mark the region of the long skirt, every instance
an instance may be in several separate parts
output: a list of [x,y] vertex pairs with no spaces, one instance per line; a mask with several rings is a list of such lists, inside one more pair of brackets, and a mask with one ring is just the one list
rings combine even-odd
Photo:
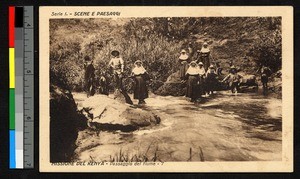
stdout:
[[200,96],[199,89],[198,80],[199,82],[199,75],[188,75],[187,86],[186,93],[186,97],[188,97],[192,99],[196,99]]
[[134,93],[134,99],[138,99],[141,100],[148,98],[148,88],[147,90],[146,82],[142,76],[143,75],[137,75],[135,76]]
[[205,78],[201,77],[199,79],[199,85],[198,92],[199,90],[199,95],[204,95],[205,93],[206,88],[205,87],[206,83],[205,85]]
[[206,92],[212,92],[216,90],[217,81],[216,76],[215,74],[209,74],[209,75],[206,79]]
[[204,54],[206,55],[201,56],[201,62],[202,62],[205,69],[205,71],[207,71],[210,65],[210,63],[209,54]]
[[180,79],[183,80],[185,79],[187,68],[188,70],[188,63],[183,63],[185,64],[180,64],[179,75],[180,73]]

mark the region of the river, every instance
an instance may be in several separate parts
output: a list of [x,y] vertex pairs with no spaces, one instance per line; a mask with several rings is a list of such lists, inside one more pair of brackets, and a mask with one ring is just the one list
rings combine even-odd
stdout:
[[282,103],[281,99],[269,98],[252,93],[243,93],[235,95],[228,92],[219,92],[206,98],[202,103],[191,103],[186,97],[160,96],[152,94],[146,101],[145,110],[154,110],[161,118],[161,122],[159,125],[140,129],[136,131],[128,132],[115,131],[107,132],[101,131],[99,137],[92,131],[86,130],[80,132],[77,142],[78,147],[76,151],[77,156],[76,160],[83,161],[161,161],[165,162],[168,161],[277,161],[281,160],[282,145]]

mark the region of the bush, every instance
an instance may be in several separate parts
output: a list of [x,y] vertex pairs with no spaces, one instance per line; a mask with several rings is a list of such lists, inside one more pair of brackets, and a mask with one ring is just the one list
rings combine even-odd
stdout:
[[[129,76],[133,67],[133,63],[137,60],[142,60],[144,66],[150,75],[151,79],[149,86],[152,90],[158,89],[167,78],[178,69],[178,65],[177,61],[181,49],[186,48],[190,41],[195,50],[199,49],[204,41],[208,41],[211,49],[213,58],[221,64],[225,71],[231,61],[245,72],[249,73],[253,73],[263,64],[268,66],[274,71],[281,69],[281,18],[277,17],[203,17],[201,18],[189,17],[182,18],[176,17],[170,18],[125,18],[111,19],[107,18],[89,19],[50,19],[50,68],[51,80],[55,79],[64,82],[69,89],[79,91],[83,91],[84,77],[84,56],[88,55],[93,59],[97,78],[105,74],[109,81],[112,81],[112,75],[109,70],[108,63],[111,58],[111,50],[118,50],[125,62],[125,77]],[[124,79],[125,89],[131,92],[132,88],[132,79]],[[110,90],[113,86],[110,82]]]
[[[113,50],[119,50],[122,57],[125,62],[125,77],[130,75],[133,67],[133,63],[137,60],[142,60],[144,66],[154,81],[150,83],[149,87],[157,88],[157,81],[164,81],[171,73],[175,71],[177,64],[177,60],[182,43],[173,41],[169,41],[157,33],[152,33],[150,34],[131,29],[125,25],[123,30],[119,25],[107,25],[105,29],[101,29],[101,34],[93,29],[88,29],[92,24],[103,22],[98,20],[96,21],[92,20],[88,21],[84,20],[79,20],[76,25],[73,25],[75,30],[84,29],[88,32],[84,33],[81,33],[71,30],[65,20],[51,20],[50,29],[52,31],[50,39],[50,69],[52,74],[64,81],[71,90],[83,90],[84,76],[84,70],[83,65],[84,61],[83,57],[87,55],[93,59],[96,70],[96,78],[105,73],[107,78],[112,82],[112,74],[107,74],[110,73],[108,63],[111,58],[110,52]],[[124,79],[125,89],[132,91],[132,80],[128,79]],[[136,36],[130,35],[134,32]],[[85,39],[85,33],[87,36]]]

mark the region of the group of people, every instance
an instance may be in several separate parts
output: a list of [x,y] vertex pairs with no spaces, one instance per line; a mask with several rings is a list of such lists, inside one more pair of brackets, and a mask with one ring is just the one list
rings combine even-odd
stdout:
[[[143,66],[141,60],[137,60],[134,64],[131,75],[130,75],[134,80],[134,94],[133,98],[138,100],[138,104],[145,104],[145,99],[149,97],[148,96],[147,81],[150,80],[149,74],[147,72]],[[109,68],[110,68],[113,75],[114,86],[115,90],[118,90],[122,92],[120,93],[125,93],[124,88],[122,82],[123,77],[124,79],[124,62],[121,56],[120,55],[119,51],[115,50],[111,52],[112,57],[108,64]],[[95,87],[94,83],[95,79],[95,69],[93,65],[93,62],[88,55],[85,58],[85,88],[88,97],[94,95],[95,93]],[[102,76],[99,80],[100,84],[101,83],[100,87],[106,86],[105,94],[109,95],[108,94],[108,89],[107,79],[103,77]]]
[[[179,71],[181,82],[186,84],[186,97],[191,98],[192,103],[198,99],[203,95],[208,95],[213,93],[219,83],[227,82],[228,86],[233,93],[239,92],[239,86],[242,76],[237,73],[237,69],[233,64],[229,70],[229,74],[225,78],[221,80],[222,73],[222,69],[219,64],[215,62],[215,66],[212,64],[210,50],[207,42],[204,42],[201,50],[197,50],[195,55],[193,55],[193,50],[189,44],[188,53],[184,49],[180,51],[179,62],[180,66]],[[138,104],[145,104],[145,99],[148,98],[148,94],[147,83],[150,79],[149,75],[143,66],[142,61],[140,60],[136,60],[130,76],[134,79],[134,99],[139,100]],[[124,71],[124,62],[118,50],[115,50],[111,52],[112,57],[108,64],[108,65],[111,70],[115,84],[114,86],[116,90],[124,91],[122,82]],[[94,84],[95,78],[95,69],[93,65],[93,61],[89,56],[85,56],[85,87],[88,97],[95,94],[95,89]],[[261,70],[261,78],[263,85],[263,89],[267,89],[267,85],[270,69],[264,66]],[[103,76],[99,80],[101,84],[100,86],[106,86],[104,94],[108,94],[108,87],[107,80]]]
[[196,57],[193,58],[193,50],[190,43],[189,45],[188,52],[184,49],[180,51],[179,62],[180,66],[179,73],[182,84],[186,82],[186,97],[190,97],[192,102],[195,101],[203,95],[212,94],[216,87],[218,78],[222,73],[222,69],[217,62],[216,67],[211,64],[211,56],[209,47],[207,42],[204,42],[201,50],[197,50]]
[[[226,82],[232,93],[237,93],[240,89],[240,85],[243,77],[237,73],[238,69],[231,62],[230,66],[229,73],[223,80],[222,78],[222,70],[223,70],[218,62],[212,62],[211,58],[212,59],[209,47],[207,42],[204,42],[201,50],[197,50],[196,56],[194,55],[193,50],[189,42],[188,49],[188,53],[184,49],[180,52],[179,61],[180,67],[179,71],[181,82],[186,84],[186,97],[190,97],[192,102],[198,100],[203,95],[208,95],[213,93],[220,84]],[[271,75],[271,71],[269,67],[262,66],[260,71],[261,77],[261,81],[263,85],[263,94],[266,95],[268,88],[268,79]],[[216,65],[214,67],[213,63]]]

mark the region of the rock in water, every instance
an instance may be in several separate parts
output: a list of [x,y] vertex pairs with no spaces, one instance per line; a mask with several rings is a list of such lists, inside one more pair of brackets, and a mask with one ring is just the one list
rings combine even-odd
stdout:
[[165,96],[171,95],[172,96],[181,96],[185,95],[186,87],[185,83],[182,83],[180,79],[179,72],[180,71],[177,71],[169,76],[164,84],[159,88],[154,93],[158,95]]
[[51,85],[50,90],[50,162],[70,162],[73,156],[76,147],[75,143],[78,136],[78,130],[83,129],[87,127],[86,125],[87,119],[82,115],[77,112],[77,107],[70,91],[66,90],[54,85]]
[[155,125],[160,123],[160,117],[151,112],[147,111],[141,109],[127,108],[122,114],[127,120],[130,125],[139,126],[137,127],[142,127],[149,126],[154,124]]
[[[131,106],[127,105],[123,102],[116,100],[105,95],[95,95],[95,96],[88,98],[81,102],[82,108],[86,108],[90,109],[89,114],[94,117],[89,124],[95,129],[113,131],[120,130],[126,132],[135,130],[141,127],[156,125],[160,123],[160,117],[153,112],[148,109],[147,110],[140,108],[134,108]],[[75,95],[75,100],[80,98]]]
[[167,78],[166,83],[180,83],[181,81],[179,71],[176,72],[172,74]]

